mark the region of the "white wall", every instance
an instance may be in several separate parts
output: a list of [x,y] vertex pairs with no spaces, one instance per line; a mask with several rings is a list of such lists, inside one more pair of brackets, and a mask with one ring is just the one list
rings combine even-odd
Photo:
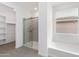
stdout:
[[13,11],[13,9],[0,3],[0,14],[1,16],[5,16],[6,18],[6,23],[11,23],[15,24],[16,22],[16,13],[17,12]]
[[39,44],[38,51],[39,49],[39,54],[43,56],[48,56],[47,41],[47,3],[39,3],[39,15],[38,28],[39,26],[38,31],[38,33],[39,37],[38,35]]
[[65,17],[74,16],[78,16],[78,8],[66,8],[68,9],[64,9],[57,11],[56,12],[56,18]]
[[52,4],[48,3],[47,12],[47,42],[48,48],[50,46],[53,38],[53,20],[51,20],[55,18],[53,18],[54,16],[54,12],[51,11],[53,11]]
[[39,17],[39,11],[37,11],[34,13],[34,17]]

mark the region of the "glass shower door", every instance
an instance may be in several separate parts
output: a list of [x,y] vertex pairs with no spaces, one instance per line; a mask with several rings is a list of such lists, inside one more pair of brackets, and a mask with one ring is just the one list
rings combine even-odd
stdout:
[[30,19],[25,19],[23,23],[23,34],[24,38],[23,36],[24,39],[23,44],[24,42],[24,46],[31,48],[33,44],[32,41],[32,20]]

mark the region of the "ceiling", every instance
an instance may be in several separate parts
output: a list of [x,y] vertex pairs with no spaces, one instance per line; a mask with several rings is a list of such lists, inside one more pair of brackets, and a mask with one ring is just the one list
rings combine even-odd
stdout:
[[[12,8],[15,8],[15,10],[17,6],[18,7],[21,9],[21,8],[27,10],[28,11],[35,12],[36,10],[33,9],[36,8],[37,8],[37,11],[38,11],[38,7],[39,9],[38,4],[40,2],[2,2],[2,4],[4,4]],[[51,2],[48,4],[52,4],[52,6],[56,6],[57,5],[65,3],[63,2]]]
[[28,11],[35,12],[36,10],[35,9],[36,7],[38,11],[38,2],[2,2],[2,4],[4,4],[14,9],[17,7],[20,8],[24,9]]

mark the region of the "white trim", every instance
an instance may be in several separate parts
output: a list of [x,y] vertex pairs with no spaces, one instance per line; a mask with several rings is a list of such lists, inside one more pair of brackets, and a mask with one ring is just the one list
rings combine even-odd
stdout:
[[68,51],[64,49],[59,48],[54,45],[50,45],[52,46],[49,46],[49,48],[58,50],[64,52],[69,53],[75,55],[79,55],[79,53],[74,52],[72,51]]

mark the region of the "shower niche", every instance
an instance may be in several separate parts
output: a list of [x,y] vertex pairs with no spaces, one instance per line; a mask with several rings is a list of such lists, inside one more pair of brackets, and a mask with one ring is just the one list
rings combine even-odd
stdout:
[[79,22],[78,11],[79,9],[77,8],[69,8],[71,9],[66,9],[58,11],[56,11],[55,18],[55,22],[56,20],[55,25],[55,34],[54,32],[55,37],[54,42],[57,42],[70,43],[68,44],[73,43],[78,44],[79,42]]

